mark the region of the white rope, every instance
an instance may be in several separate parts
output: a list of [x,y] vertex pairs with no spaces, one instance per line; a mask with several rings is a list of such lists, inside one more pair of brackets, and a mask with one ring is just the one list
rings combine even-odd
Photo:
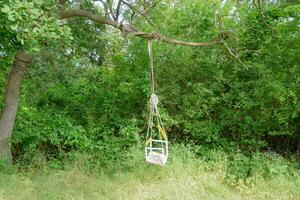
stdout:
[[153,60],[152,45],[152,40],[148,40],[148,51],[150,64],[151,76],[151,94],[154,94],[155,92],[155,86],[154,71]]
[[[151,91],[150,102],[149,110],[150,110],[149,114],[148,125],[147,129],[146,142],[150,139],[152,139],[152,135],[154,122],[153,121],[155,116],[156,123],[165,131],[164,127],[163,126],[161,117],[159,111],[158,107],[159,99],[157,95],[155,93],[155,88],[154,69],[153,60],[152,45],[152,41],[150,40],[148,40],[148,50],[150,66],[150,82],[151,80],[150,87]],[[161,134],[158,134],[161,141],[161,138],[162,140]],[[152,145],[152,143],[150,140],[150,145]]]

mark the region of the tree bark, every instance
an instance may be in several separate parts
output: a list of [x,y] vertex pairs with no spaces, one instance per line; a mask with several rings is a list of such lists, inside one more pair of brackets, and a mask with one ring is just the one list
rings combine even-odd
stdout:
[[15,119],[19,102],[20,90],[21,81],[23,77],[28,65],[30,62],[30,57],[26,53],[24,49],[20,49],[18,53],[15,55],[12,67],[10,72],[8,76],[5,94],[4,105],[0,118],[0,159],[7,159],[7,161],[12,162],[12,156],[10,146],[9,144],[11,139]]

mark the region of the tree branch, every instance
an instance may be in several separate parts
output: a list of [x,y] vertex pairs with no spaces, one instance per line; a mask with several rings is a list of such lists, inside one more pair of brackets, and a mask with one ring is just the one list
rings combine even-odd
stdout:
[[138,9],[135,8],[127,2],[123,0],[120,0],[121,2],[125,4],[125,5],[129,7],[129,9],[133,11],[134,12],[138,13],[139,14],[144,18],[145,18],[148,23],[152,26],[154,26],[154,25],[146,15],[138,10]]
[[135,14],[135,11],[132,11],[132,13],[130,17],[130,22],[128,23],[132,24],[133,22],[133,18]]
[[168,37],[165,36],[159,33],[154,33],[144,32],[139,30],[133,26],[129,24],[124,25],[115,21],[106,18],[102,16],[96,15],[90,12],[91,11],[77,10],[71,10],[67,11],[64,11],[60,13],[61,20],[62,19],[63,19],[75,17],[84,17],[95,22],[103,24],[106,24],[116,28],[120,30],[124,33],[129,35],[136,36],[149,40],[158,40],[167,43],[175,45],[192,46],[199,47],[206,46],[210,46],[219,44],[223,43],[220,41],[216,41],[200,43],[196,42],[189,42],[178,40]]
[[[222,17],[217,14],[219,13],[216,13],[216,26],[220,25],[219,26],[220,40],[222,41],[228,37],[224,29],[223,28],[221,18]],[[223,42],[223,45],[232,57],[236,59],[242,66],[245,66],[243,62],[241,60],[238,53],[237,54],[233,53],[232,49],[227,45],[225,44],[227,43]]]
[[68,11],[64,11],[60,13],[60,18],[62,19],[74,17],[85,17],[91,20],[102,24],[106,24],[114,27],[119,28],[120,24],[114,21],[109,19],[102,16],[95,15],[92,13],[88,11],[80,10],[72,10]]
[[238,54],[234,54],[230,48],[224,43],[223,44],[223,45],[227,50],[231,56],[235,58],[242,66],[246,66],[244,64],[239,57]]
[[57,2],[61,5],[64,5],[68,0],[60,0]]
[[157,5],[158,5],[158,2],[159,4],[161,0],[158,0],[156,1],[149,6],[150,7],[145,8],[145,10],[143,12],[145,15],[152,9]]
[[113,2],[110,0],[108,0],[107,3],[109,12],[114,20],[116,21],[116,16],[114,12],[113,5],[112,6]]
[[111,6],[109,6],[109,3],[112,3],[110,2],[106,2],[102,0],[92,0],[95,1],[100,1],[102,3],[105,13],[106,16],[110,19],[111,19],[115,20],[115,17],[112,11]]
[[116,20],[114,21],[119,21],[119,18],[121,6],[122,0],[119,0],[118,3],[116,10]]

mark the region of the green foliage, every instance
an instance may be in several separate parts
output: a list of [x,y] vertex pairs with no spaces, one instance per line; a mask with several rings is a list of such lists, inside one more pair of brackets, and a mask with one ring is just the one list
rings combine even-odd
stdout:
[[262,177],[265,179],[270,179],[274,177],[282,177],[297,178],[299,172],[298,163],[290,163],[285,159],[279,156],[272,156],[266,153],[265,154],[261,153],[257,153],[252,155],[245,155],[241,153],[236,153],[238,154],[233,154],[231,158],[229,158],[229,163],[227,169],[226,178],[226,182],[231,185],[235,185],[244,181],[247,183],[251,183],[258,177]]
[[55,1],[44,1],[40,0],[36,1],[29,1],[11,0],[4,3],[0,1],[0,9],[3,14],[6,21],[6,25],[11,33],[11,34],[16,35],[18,42],[29,50],[34,52],[40,50],[41,46],[46,43],[50,43],[53,41],[58,41],[66,44],[71,38],[70,31],[69,27],[64,25],[62,21],[58,19],[57,12],[58,14],[58,8]]
[[263,179],[266,180],[270,180],[274,178],[280,179],[283,178],[287,178],[293,180],[298,179],[300,170],[297,160],[285,158],[276,153],[272,151],[249,153],[244,152],[231,148],[231,151],[224,151],[224,148],[220,148],[216,149],[208,148],[204,146],[193,146],[189,148],[199,157],[199,159],[203,162],[206,169],[212,171],[218,170],[222,175],[224,183],[226,183],[228,186],[237,187],[244,185],[248,187]]
[[[294,166],[281,157],[274,159],[263,153],[265,148],[270,146],[280,153],[299,152],[300,92],[300,68],[299,5],[295,4],[270,3],[265,5],[263,10],[250,3],[243,2],[210,0],[172,1],[168,0],[160,3],[149,12],[148,18],[158,26],[150,26],[144,19],[136,18],[132,21],[140,30],[154,31],[183,40],[203,42],[223,39],[230,51],[222,45],[201,48],[176,46],[154,41],[153,47],[156,83],[156,92],[159,96],[161,114],[171,142],[191,144],[198,157],[209,162],[219,161],[223,166],[224,180],[231,185],[247,182],[258,174],[265,178],[282,175],[291,176],[298,173]],[[67,22],[59,20],[57,15],[59,8],[55,5],[55,1],[24,1],[12,0],[5,2],[0,0],[1,11],[0,16],[0,86],[3,91],[6,76],[14,52],[21,44],[32,51],[37,51],[22,87],[21,108],[18,115],[12,143],[15,159],[29,164],[42,163],[40,168],[49,166],[56,169],[67,168],[69,161],[81,160],[88,167],[94,169],[109,169],[112,173],[118,169],[134,170],[135,159],[142,154],[131,154],[136,148],[142,153],[141,146],[147,123],[149,88],[149,75],[146,42],[135,37],[123,38],[112,29],[81,18],[71,19]],[[87,9],[99,14],[105,13],[88,1],[82,3],[75,1],[75,7]],[[188,162],[184,153],[177,156],[184,161]],[[211,149],[220,149],[227,152],[217,153]],[[129,21],[130,15],[125,13],[125,18]],[[183,147],[176,147],[174,154]],[[46,40],[47,48],[41,48]],[[232,54],[239,56],[241,63]]]
[[93,144],[86,135],[86,131],[82,127],[75,124],[61,112],[56,112],[49,109],[45,109],[42,111],[38,111],[32,108],[22,107],[19,116],[18,114],[13,140],[13,150],[16,158],[22,161],[28,161],[29,163],[39,155],[46,159],[57,158],[59,159],[63,152],[69,152],[73,150],[81,150],[81,151],[92,148]]
[[[299,126],[295,123],[299,122],[299,62],[299,37],[299,29],[295,28],[299,22],[299,6],[288,7],[266,6],[263,15],[256,9],[244,4],[234,10],[231,3],[227,3],[224,7],[218,7],[218,12],[220,16],[226,42],[233,51],[239,54],[243,64],[234,61],[226,49],[221,47],[205,49],[187,48],[162,45],[155,45],[154,50],[158,89],[159,94],[166,109],[176,122],[171,133],[177,138],[184,141],[188,140],[198,144],[228,147],[232,147],[232,142],[241,149],[253,151],[269,146],[277,146],[278,150],[291,149],[297,149],[297,142],[293,142],[292,146],[281,146],[276,141],[280,140],[278,136],[284,137],[288,139],[299,137]],[[206,2],[206,7],[198,11],[187,9],[193,6],[195,2],[182,2],[175,8],[168,6],[161,8],[157,8],[156,18],[166,20],[169,25],[164,26],[163,32],[181,36],[184,40],[201,41],[207,41],[206,36],[217,37],[219,23],[213,21],[216,8],[209,6],[214,1]],[[180,27],[188,24],[196,18],[203,27],[189,26],[188,32]],[[132,49],[136,55],[141,55],[137,49],[144,48],[140,44]],[[141,62],[144,56],[135,56],[135,62]],[[199,31],[206,34],[187,34]],[[197,14],[201,16],[185,18],[185,16],[193,16]]]

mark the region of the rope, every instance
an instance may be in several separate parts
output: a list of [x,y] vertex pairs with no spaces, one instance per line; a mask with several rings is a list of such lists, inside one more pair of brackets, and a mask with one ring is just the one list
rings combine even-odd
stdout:
[[[154,68],[153,61],[152,44],[152,40],[148,40],[148,51],[150,67],[150,74],[151,82],[150,86],[151,94],[150,103],[149,112],[150,110],[149,116],[147,132],[146,138],[146,142],[147,144],[148,140],[152,138],[152,134],[153,118],[153,112],[154,112],[152,104],[152,93],[153,95],[155,90],[154,76]],[[150,146],[152,144],[151,140],[150,142]]]
[[150,145],[151,148],[152,146],[152,137],[153,127],[154,123],[153,122],[155,116],[157,123],[157,127],[159,135],[160,140],[164,139],[167,140],[167,138],[165,130],[162,123],[161,117],[159,113],[158,104],[158,97],[155,93],[155,87],[154,68],[153,60],[152,45],[152,40],[148,40],[148,49],[150,68],[150,77],[151,81],[150,86],[151,93],[150,100],[150,104],[149,111],[150,111],[149,115],[147,131],[146,140],[146,145]]
[[151,76],[151,95],[154,94],[155,88],[154,72],[153,60],[152,45],[152,40],[148,40],[148,51],[150,64]]

